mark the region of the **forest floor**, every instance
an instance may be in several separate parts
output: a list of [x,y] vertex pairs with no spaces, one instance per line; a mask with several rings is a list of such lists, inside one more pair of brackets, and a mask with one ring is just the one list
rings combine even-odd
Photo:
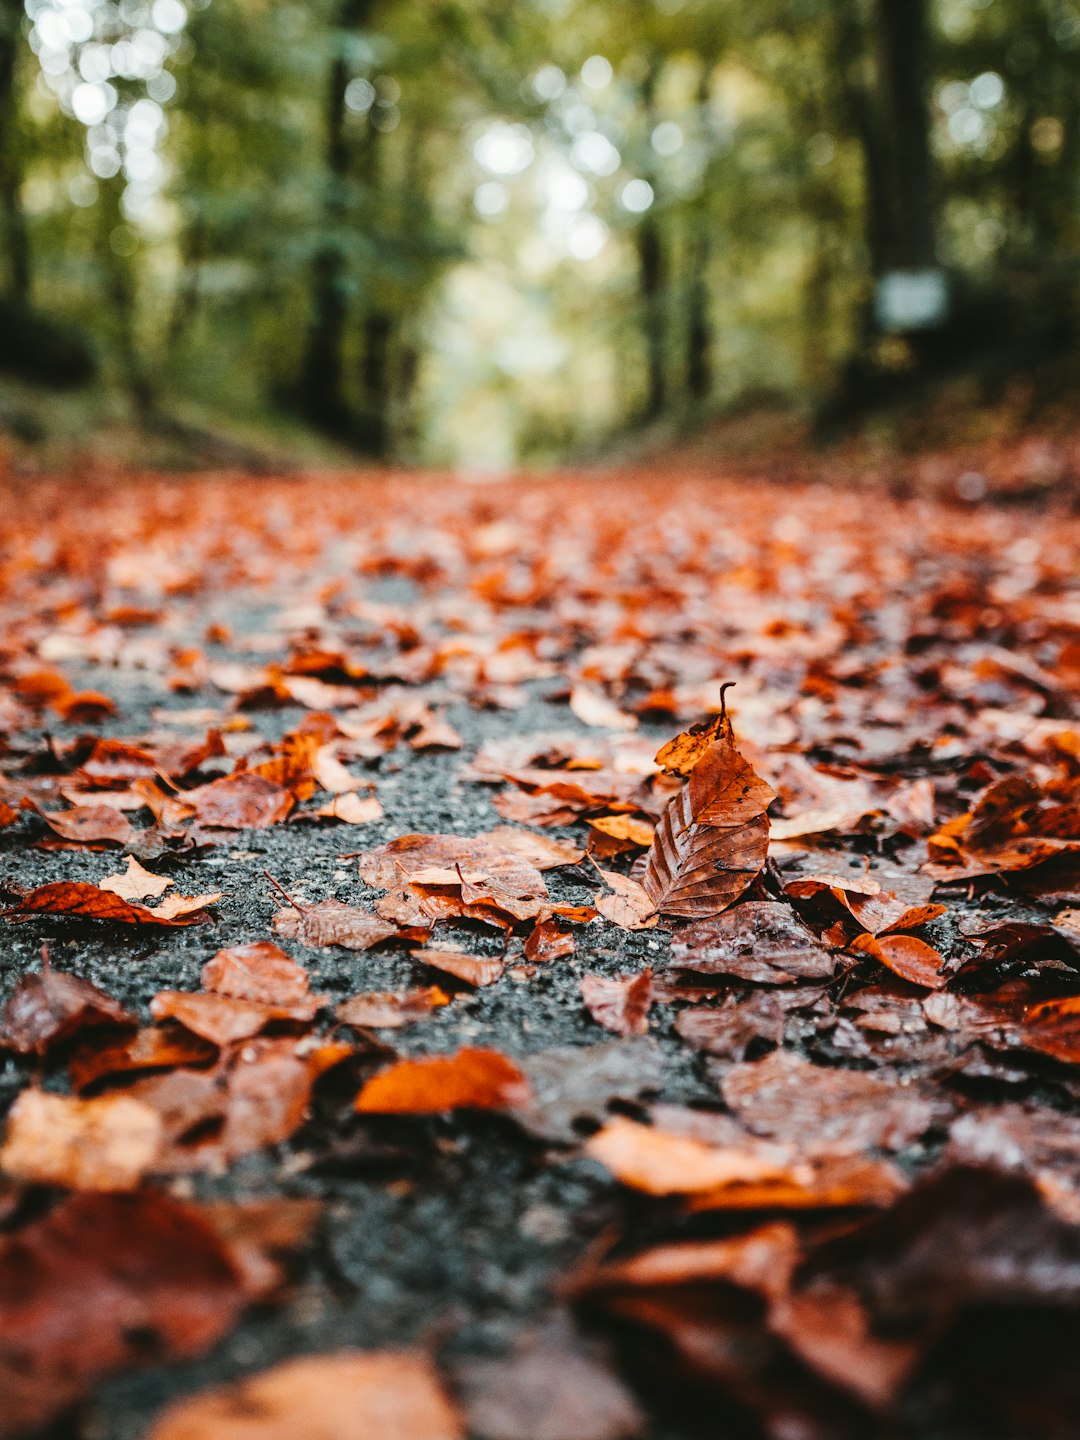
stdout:
[[[0,522],[0,1102],[8,1113],[0,1164],[0,1435],[73,1440],[631,1440],[1062,1437],[1075,1434],[1080,1298],[1080,533],[1067,488],[1039,505],[992,505],[973,480],[906,496],[806,476],[775,483],[694,473],[686,459],[656,471],[466,485],[435,476],[9,478]],[[724,682],[728,718],[661,750],[720,709]]]

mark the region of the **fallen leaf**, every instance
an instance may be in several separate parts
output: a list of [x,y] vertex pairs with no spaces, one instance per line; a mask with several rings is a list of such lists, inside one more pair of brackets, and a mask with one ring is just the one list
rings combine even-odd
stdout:
[[411,949],[410,954],[413,959],[452,976],[474,986],[486,986],[494,983],[501,978],[506,964],[502,958],[470,955],[453,946],[437,942],[430,942],[422,948]]
[[573,935],[561,929],[554,919],[539,921],[525,941],[524,946],[525,958],[534,963],[546,963],[556,959],[563,958],[575,952],[576,944]]
[[156,1020],[173,1019],[193,1033],[218,1046],[226,1046],[259,1034],[271,1024],[311,1025],[324,1002],[323,997],[309,995],[283,1003],[272,1003],[215,993],[163,991],[155,995],[150,1003],[151,1013]]
[[23,798],[21,808],[35,812],[56,835],[75,844],[126,844],[132,836],[132,825],[122,813],[107,805],[79,805],[67,811],[47,812],[30,799]]
[[32,889],[13,905],[1,911],[0,915],[14,921],[22,921],[35,914],[52,914],[74,919],[90,919],[135,926],[178,926],[198,923],[205,918],[205,908],[221,898],[220,893],[195,897],[171,896],[160,906],[153,909],[130,902],[86,882],[55,882]]
[[277,934],[288,939],[293,939],[311,948],[323,948],[335,945],[358,951],[366,950],[397,934],[400,926],[360,907],[349,906],[332,898],[301,908],[296,906],[278,911],[273,917],[272,927]]
[[134,857],[130,855],[126,857],[127,863],[127,871],[111,875],[99,882],[99,889],[111,892],[124,899],[134,901],[162,895],[167,888],[175,882],[170,878],[157,876],[146,870]]
[[101,1377],[113,1371],[199,1354],[230,1330],[251,1296],[225,1242],[196,1210],[149,1190],[130,1195],[80,1194],[67,1197],[45,1215],[6,1238],[0,1253],[0,1393],[4,1395],[0,1435],[12,1437],[42,1425],[69,1408]]
[[668,804],[661,817],[643,869],[642,882],[658,913],[696,918],[720,913],[738,898],[762,869],[768,856],[769,822],[765,812],[774,795],[770,787],[760,778],[736,748],[729,721],[724,716],[715,737],[697,759],[684,786]]
[[622,1184],[655,1196],[686,1195],[713,1191],[738,1183],[787,1180],[792,1164],[790,1152],[785,1147],[763,1143],[750,1135],[739,1145],[716,1146],[617,1116],[585,1143],[585,1153],[606,1167]]
[[589,826],[600,833],[618,840],[629,841],[632,845],[645,848],[651,845],[654,837],[655,827],[652,823],[633,816],[623,815],[607,815],[590,818],[587,822]]
[[134,1024],[134,1020],[120,1003],[91,983],[76,976],[46,966],[40,971],[21,977],[5,1007],[0,1045],[18,1053],[43,1055],[54,1047],[89,1029],[98,1027]]
[[751,901],[738,904],[716,916],[707,916],[678,929],[671,938],[671,964],[697,973],[729,975],[755,984],[785,984],[794,979],[829,979],[836,969],[836,952],[819,943],[809,929],[785,906],[773,902]]
[[355,825],[373,823],[384,818],[383,807],[376,796],[361,797],[353,792],[337,793],[332,800],[320,806],[311,813],[323,818],[335,819],[347,824]]
[[0,1155],[0,1168],[11,1177],[34,1183],[61,1186],[71,1189],[105,1191],[134,1189],[156,1162],[162,1143],[162,1122],[155,1110],[125,1095],[111,1095],[90,1099],[78,1099],[31,1088],[20,1093],[9,1113],[5,1138]]
[[753,1133],[799,1145],[807,1154],[860,1155],[869,1149],[900,1150],[919,1138],[951,1108],[946,1102],[923,1094],[918,1087],[898,1085],[895,1080],[855,1070],[817,1066],[787,1051],[779,1050],[756,1061],[734,1065],[721,1073],[720,1085],[726,1104]]
[[176,1401],[163,1412],[149,1433],[148,1440],[295,1440],[302,1435],[305,1440],[464,1440],[464,1432],[429,1360],[421,1354],[404,1351],[345,1352],[293,1359],[229,1385]]
[[634,977],[614,978],[592,974],[584,976],[580,983],[582,998],[594,1020],[605,1028],[625,1037],[647,1034],[648,1030],[648,1014],[652,998],[652,970],[647,968]]
[[85,1091],[100,1080],[149,1071],[170,1070],[185,1066],[203,1066],[217,1058],[217,1047],[178,1026],[158,1027],[142,1028],[131,1038],[104,1045],[99,1042],[81,1044],[68,1061],[68,1072],[73,1088],[79,1092]]
[[272,1004],[287,1004],[305,999],[310,981],[307,972],[293,961],[280,947],[269,941],[257,941],[220,950],[202,968],[201,981],[203,989],[225,995]]
[[336,1006],[335,1017],[340,1022],[362,1028],[376,1028],[398,1029],[426,1018],[436,1009],[450,1003],[450,996],[437,987],[433,986],[397,992],[372,992],[353,996]]
[[284,821],[293,807],[294,799],[289,790],[259,775],[248,772],[240,772],[181,793],[177,798],[195,815],[200,824],[210,828],[241,829],[263,829]]
[[614,893],[610,895],[598,894],[594,899],[595,906],[601,915],[621,928],[632,930],[638,930],[656,927],[659,919],[653,900],[642,884],[617,872],[604,870],[596,866],[597,872]]
[[869,955],[904,980],[928,989],[939,989],[947,983],[948,977],[942,973],[945,958],[936,950],[915,936],[896,934],[883,934],[879,938],[865,933],[852,942],[851,948],[860,953]]
[[570,710],[585,724],[594,728],[626,732],[637,728],[637,718],[621,710],[601,693],[587,686],[579,684],[573,687],[569,699]]
[[515,1064],[494,1050],[465,1048],[452,1055],[401,1060],[372,1077],[362,1088],[355,1102],[357,1111],[373,1113],[437,1113],[458,1108],[481,1109],[507,1109],[528,1103],[530,1093],[526,1077]]

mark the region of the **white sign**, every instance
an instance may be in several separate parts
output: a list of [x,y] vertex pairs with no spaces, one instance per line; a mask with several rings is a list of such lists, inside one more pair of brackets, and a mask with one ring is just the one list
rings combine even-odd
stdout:
[[875,316],[880,330],[893,333],[934,328],[943,323],[948,314],[949,300],[947,276],[942,269],[927,268],[916,270],[900,270],[889,272],[880,278],[875,288]]

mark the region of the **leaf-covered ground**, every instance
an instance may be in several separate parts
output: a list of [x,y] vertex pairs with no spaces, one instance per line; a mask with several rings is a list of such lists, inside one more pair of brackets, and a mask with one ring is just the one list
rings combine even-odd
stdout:
[[0,1435],[76,1440],[354,1440],[689,1440],[693,1437],[1065,1437],[1074,1434],[1080,1314],[1080,524],[1070,513],[890,499],[879,491],[727,482],[672,474],[475,486],[411,477],[7,482],[0,522],[0,937],[4,994],[0,1171]]

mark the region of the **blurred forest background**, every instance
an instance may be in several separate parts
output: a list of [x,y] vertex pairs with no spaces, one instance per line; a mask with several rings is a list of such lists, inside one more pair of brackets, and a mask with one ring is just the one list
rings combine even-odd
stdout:
[[767,404],[841,421],[909,389],[965,373],[991,399],[1032,373],[1073,386],[1080,184],[1080,5],[1068,0],[245,0],[0,0],[0,431],[48,447],[98,434],[157,433],[188,454],[193,436],[222,458],[263,451],[312,461],[355,454],[482,469],[592,455],[635,436],[685,433],[709,418]]

